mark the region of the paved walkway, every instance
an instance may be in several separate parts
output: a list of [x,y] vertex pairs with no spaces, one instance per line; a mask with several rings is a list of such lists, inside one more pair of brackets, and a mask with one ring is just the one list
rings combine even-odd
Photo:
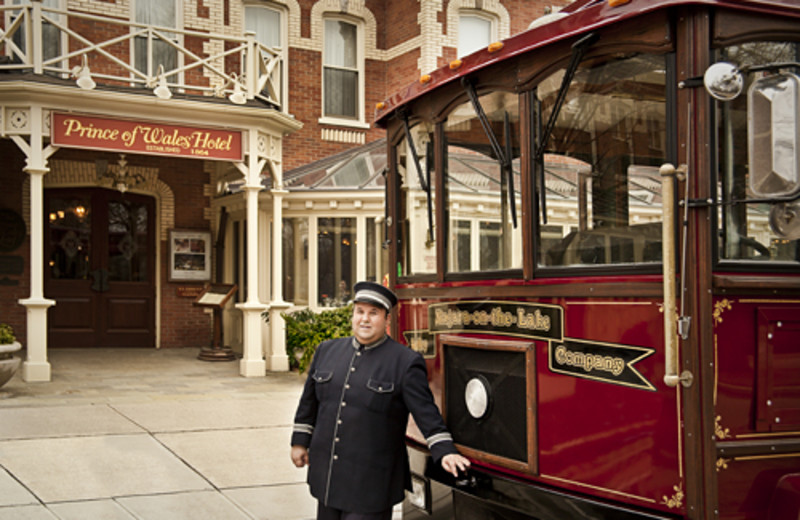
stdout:
[[290,462],[288,444],[294,410],[304,379],[295,373],[271,374],[264,378],[240,378],[238,362],[207,362],[196,360],[198,349],[51,349],[52,383],[24,383],[18,374],[0,390],[0,520],[84,520],[313,519],[316,507],[305,486],[305,470],[296,469]]

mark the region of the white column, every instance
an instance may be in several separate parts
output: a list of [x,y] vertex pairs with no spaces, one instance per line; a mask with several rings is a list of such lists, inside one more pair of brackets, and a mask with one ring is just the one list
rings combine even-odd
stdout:
[[32,106],[30,115],[31,121],[30,143],[26,143],[19,135],[11,138],[26,155],[27,161],[25,170],[30,176],[30,297],[18,301],[27,308],[27,356],[23,364],[22,379],[28,382],[51,381],[51,367],[47,359],[47,309],[56,304],[54,300],[45,299],[43,292],[44,268],[44,238],[43,177],[49,170],[46,165],[47,159],[56,149],[52,147],[43,148],[43,114],[40,106]]
[[246,196],[246,219],[247,301],[235,306],[243,312],[243,357],[240,361],[240,375],[247,377],[264,377],[266,373],[266,366],[263,353],[261,329],[262,325],[262,319],[261,315],[268,307],[260,302],[258,296],[259,292],[258,263],[259,240],[258,225],[258,194],[262,187],[260,181],[260,173],[263,163],[258,161],[257,154],[258,147],[256,130],[251,129],[248,133],[248,164],[246,170],[246,183],[243,188]]
[[30,176],[30,229],[30,281],[31,289],[29,298],[20,300],[19,303],[27,308],[27,357],[23,364],[22,377],[25,382],[39,382],[51,380],[51,367],[47,358],[47,309],[56,304],[54,300],[45,299],[43,292],[44,223],[43,214],[43,177],[47,170],[36,170],[25,168]]
[[273,185],[278,188],[271,190],[273,211],[272,228],[272,300],[270,304],[270,355],[268,359],[268,367],[269,371],[284,372],[289,371],[289,363],[286,351],[285,332],[285,323],[281,313],[286,311],[290,307],[289,303],[283,300],[282,233],[283,229],[282,214],[283,197],[288,192],[282,189],[282,181],[281,176],[276,167],[273,171]]

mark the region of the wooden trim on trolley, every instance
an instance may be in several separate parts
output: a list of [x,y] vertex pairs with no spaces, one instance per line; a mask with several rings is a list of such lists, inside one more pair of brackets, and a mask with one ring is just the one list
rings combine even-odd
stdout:
[[757,456],[779,456],[794,455],[800,458],[800,439],[795,438],[793,439],[773,439],[757,440],[735,441],[725,441],[717,442],[716,453],[718,457],[731,458]]
[[534,298],[626,298],[663,298],[662,284],[658,281],[650,282],[602,283],[587,282],[583,283],[528,285],[509,286],[507,285],[447,287],[429,287],[397,288],[395,292],[401,300],[414,298],[431,299],[460,299],[464,298],[477,299],[511,299]]
[[[444,344],[460,347],[477,349],[516,352],[524,352],[526,363],[526,396],[528,413],[526,418],[527,442],[527,463],[488,453],[459,444],[456,445],[461,453],[478,460],[534,475],[538,474],[538,444],[536,419],[538,415],[537,406],[536,350],[534,341],[523,341],[467,337],[454,334],[441,334],[437,336],[439,344],[438,350],[442,353],[442,365],[446,364],[444,357]],[[446,417],[446,408],[447,398],[443,395],[442,414]],[[447,382],[443,380],[443,386],[447,389]]]

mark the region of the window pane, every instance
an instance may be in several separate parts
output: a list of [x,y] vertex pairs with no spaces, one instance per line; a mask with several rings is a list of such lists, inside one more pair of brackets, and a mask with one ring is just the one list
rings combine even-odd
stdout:
[[136,22],[164,27],[176,27],[176,9],[174,0],[136,0]]
[[[785,204],[721,204],[718,213],[719,257],[725,260],[756,260],[766,267],[765,262],[791,262],[796,264],[800,259],[800,241],[773,228],[773,222],[786,224],[794,219],[785,220],[787,216],[799,214],[797,202]],[[720,144],[718,192],[723,201],[731,201],[757,197],[748,188],[748,166],[747,89],[753,81],[765,73],[745,74],[746,84],[742,94],[734,100],[716,105],[718,140]],[[797,62],[800,57],[800,44],[785,42],[757,42],[727,47],[721,51],[719,61],[728,61],[742,67],[779,62]],[[783,216],[775,218],[783,211]]]
[[[161,27],[176,27],[176,9],[175,0],[136,0],[136,22]],[[157,74],[159,65],[163,65],[166,71],[177,68],[178,58],[176,49],[167,42],[158,38],[152,38],[151,74]],[[148,59],[147,52],[147,37],[137,37],[134,44],[135,62],[135,67],[142,72],[147,72]],[[177,75],[171,75],[166,79],[171,82],[177,82]],[[174,36],[167,33],[167,36]]]
[[[448,269],[452,272],[479,271],[485,269],[509,269],[522,267],[521,226],[519,220],[514,225],[514,215],[521,216],[519,144],[520,127],[518,95],[513,93],[497,92],[480,97],[480,103],[504,156],[510,152],[510,167],[503,166],[492,147],[490,139],[485,132],[471,103],[463,103],[450,113],[445,123],[447,179],[447,209],[451,224],[448,252]],[[473,256],[470,248],[478,243],[482,247]]]
[[276,10],[263,7],[247,6],[245,9],[245,30],[255,32],[257,41],[269,47],[281,47],[281,23],[280,13]]
[[[148,216],[147,205],[125,201],[110,201],[108,208],[109,215],[108,230],[108,268],[110,281],[133,281],[142,282],[148,280],[148,260],[149,254],[147,246]],[[203,259],[203,255],[190,255],[194,258],[198,256]]]
[[324,51],[325,59],[325,65],[330,66],[341,67],[353,69],[358,68],[357,59],[357,26],[340,20],[325,20],[325,47]]
[[334,116],[349,117],[353,118],[358,117],[357,107],[358,93],[358,72],[338,69],[326,68],[324,72],[325,98],[325,115],[330,116]]
[[89,270],[91,238],[91,220],[92,208],[88,197],[74,198],[76,197],[65,198],[53,197],[50,201],[48,209],[49,234],[51,257],[49,261],[50,277],[54,279],[87,280],[89,275]]
[[283,218],[283,271],[284,275],[283,290],[284,299],[297,305],[308,305],[308,220],[304,218]]
[[[61,32],[57,27],[49,23],[45,22],[42,26],[42,45],[43,59],[46,61],[58,57],[61,53]],[[21,51],[26,52],[25,24],[23,22],[13,34],[12,41],[18,46]],[[44,0],[42,3],[43,7],[60,9],[60,0]],[[30,4],[28,0],[12,0],[9,5],[15,5]],[[12,23],[21,13],[19,11],[9,11]],[[43,14],[51,18],[59,18],[59,15],[45,11]]]
[[378,231],[375,218],[366,218],[366,233],[367,237],[366,252],[366,272],[367,280],[379,282],[378,275],[378,260],[377,253],[381,245],[377,241],[377,233]]
[[473,15],[462,15],[459,17],[458,40],[458,57],[464,56],[483,48],[488,47],[492,39],[492,22],[485,18]]
[[[666,65],[664,56],[639,55],[603,62],[588,63],[578,68],[545,150],[544,168],[547,214],[547,226],[558,226],[562,229],[576,229],[557,241],[552,227],[545,227],[540,213],[538,264],[544,266],[627,264],[661,261],[661,206],[659,166],[666,161],[666,116],[665,103]],[[538,96],[542,103],[542,119],[548,120],[563,76],[563,70],[552,75],[538,86]]]
[[471,270],[471,226],[469,221],[461,220],[455,220],[452,222],[453,232],[452,246],[451,248],[454,253],[451,257],[451,262],[450,271],[467,271]]
[[318,223],[318,305],[326,307],[347,305],[351,297],[350,291],[356,277],[356,256],[355,252],[356,236],[356,222],[354,218],[319,218]]
[[[432,134],[420,126],[411,128],[420,168],[418,170],[406,138],[400,141],[395,150],[397,163],[398,181],[397,192],[399,197],[397,231],[399,239],[397,275],[402,276],[436,272],[436,251],[431,237],[435,236],[433,222],[429,220],[428,209],[430,202],[430,212],[435,213],[435,200],[433,159]],[[420,169],[424,181],[430,189],[430,197],[420,184]]]

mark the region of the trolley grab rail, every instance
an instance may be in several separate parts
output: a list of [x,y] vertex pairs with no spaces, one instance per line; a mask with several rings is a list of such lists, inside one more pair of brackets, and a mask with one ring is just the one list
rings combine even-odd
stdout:
[[662,177],[662,218],[662,252],[664,303],[663,313],[664,317],[665,367],[664,383],[668,386],[675,387],[680,383],[685,387],[690,386],[694,377],[690,371],[684,371],[679,374],[679,356],[677,326],[677,312],[675,282],[676,275],[675,212],[676,205],[675,194],[675,185],[676,177],[684,171],[683,167],[676,169],[671,163],[666,163],[661,166],[659,171]]

